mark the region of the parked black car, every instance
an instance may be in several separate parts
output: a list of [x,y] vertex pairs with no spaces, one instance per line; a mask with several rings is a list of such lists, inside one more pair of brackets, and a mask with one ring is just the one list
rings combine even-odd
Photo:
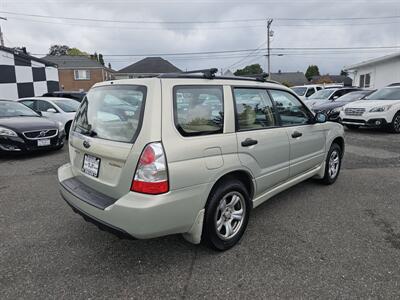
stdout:
[[57,97],[68,98],[76,100],[80,102],[82,102],[83,98],[86,96],[86,92],[72,91],[54,91],[56,92],[51,92],[43,94],[43,97]]
[[40,115],[24,105],[18,102],[5,100],[0,100],[0,152],[25,152],[37,150],[56,149],[61,149],[64,144],[64,130],[60,131],[58,124],[50,120],[40,116]]
[[321,112],[325,113],[330,121],[339,121],[339,115],[342,107],[348,103],[364,99],[366,97],[376,90],[357,90],[359,91],[354,91],[344,95],[332,101],[322,103],[313,107],[314,113]]

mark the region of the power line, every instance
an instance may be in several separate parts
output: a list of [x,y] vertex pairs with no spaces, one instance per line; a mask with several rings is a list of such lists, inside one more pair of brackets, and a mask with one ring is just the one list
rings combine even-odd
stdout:
[[[125,24],[211,24],[234,23],[261,22],[265,22],[265,18],[243,19],[227,20],[185,21],[148,21],[120,20],[104,19],[86,18],[55,16],[23,13],[7,11],[0,11],[0,13],[11,15],[41,18],[61,20],[96,22],[118,23]],[[376,20],[399,19],[400,15],[391,15],[389,16],[380,16],[358,17],[346,17],[324,18],[278,18],[273,18],[278,21],[336,21],[359,20]]]

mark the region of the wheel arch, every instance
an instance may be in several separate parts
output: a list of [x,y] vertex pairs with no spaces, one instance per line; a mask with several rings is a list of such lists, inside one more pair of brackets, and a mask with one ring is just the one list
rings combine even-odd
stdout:
[[332,141],[331,145],[336,144],[341,148],[341,156],[343,157],[345,149],[345,142],[343,137],[337,137]]

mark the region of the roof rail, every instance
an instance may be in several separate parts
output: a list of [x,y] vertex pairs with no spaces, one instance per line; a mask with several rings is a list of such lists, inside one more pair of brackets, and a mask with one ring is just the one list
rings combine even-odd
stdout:
[[186,78],[197,79],[201,78],[210,79],[236,80],[254,81],[263,82],[267,82],[281,85],[282,84],[276,81],[268,80],[268,73],[257,74],[245,76],[215,76],[219,69],[215,68],[207,69],[189,71],[178,73],[164,73],[157,76],[159,78]]

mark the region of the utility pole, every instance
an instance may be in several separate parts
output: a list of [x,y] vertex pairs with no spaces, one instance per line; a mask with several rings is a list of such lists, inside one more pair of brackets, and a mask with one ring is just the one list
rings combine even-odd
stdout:
[[267,22],[267,67],[268,79],[270,79],[271,68],[270,51],[270,40],[273,35],[273,33],[271,30],[271,25],[273,21],[273,19],[268,19]]
[[[0,45],[3,46],[4,46],[4,40],[2,31],[1,29],[1,25],[0,27]],[[6,20],[8,19],[4,17],[0,17],[0,20]]]

